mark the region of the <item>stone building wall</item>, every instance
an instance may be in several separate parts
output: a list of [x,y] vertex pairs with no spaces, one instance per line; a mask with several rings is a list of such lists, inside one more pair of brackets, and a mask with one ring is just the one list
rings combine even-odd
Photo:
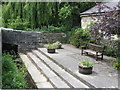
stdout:
[[2,28],[2,42],[4,43],[18,45],[18,50],[19,52],[23,52],[28,50],[33,49],[37,47],[41,47],[43,43],[51,43],[55,42],[61,38],[66,36],[65,35],[64,33],[51,33],[35,32],[27,31],[15,30],[6,28]]
[[[89,25],[91,22],[96,22],[98,19],[97,19],[97,16],[94,16],[94,19],[91,17],[90,16],[83,16],[81,17],[81,26],[84,29],[87,27],[87,25]],[[94,19],[96,19],[94,20]]]

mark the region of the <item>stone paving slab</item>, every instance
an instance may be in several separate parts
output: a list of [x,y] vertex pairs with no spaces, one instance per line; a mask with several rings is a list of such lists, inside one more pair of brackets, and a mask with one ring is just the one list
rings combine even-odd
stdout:
[[38,88],[55,88],[48,82],[41,82],[43,83],[38,83],[36,84]]
[[40,67],[40,69],[44,70],[42,72],[47,75],[48,79],[49,78],[58,76],[56,74],[52,72],[49,68],[40,61],[39,58],[38,58],[30,52],[26,54]]
[[[44,48],[39,48],[41,51],[50,57],[63,66],[71,71],[75,74],[91,84],[97,88],[118,88],[118,71],[112,68],[111,64],[106,63],[111,61],[113,58],[105,56],[104,55],[104,60],[100,61],[96,61],[95,58],[88,56],[84,56],[86,55],[81,56],[81,50],[74,47],[75,46],[69,45],[63,45],[63,48],[65,49],[57,49],[55,54],[50,54],[46,52],[48,51]],[[90,75],[84,75],[79,73],[78,70],[78,66],[80,61],[84,61],[82,60],[89,60],[94,63],[93,73]]]
[[57,88],[71,88],[57,76],[56,77],[52,77],[48,79],[52,82],[53,82],[53,83],[56,87]]
[[37,50],[32,50],[34,54],[35,54],[43,61],[48,65],[50,66],[53,71],[54,71],[66,81],[71,84],[74,88],[89,88],[89,87],[80,81],[70,74],[64,70],[59,66],[48,58],[42,54]]

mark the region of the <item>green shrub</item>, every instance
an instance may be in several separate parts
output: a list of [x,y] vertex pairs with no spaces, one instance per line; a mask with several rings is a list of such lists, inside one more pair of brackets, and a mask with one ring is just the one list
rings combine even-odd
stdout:
[[57,42],[53,43],[53,45],[57,46],[62,45],[62,42],[61,44],[58,40]]
[[115,47],[111,47],[110,45],[106,47],[104,53],[105,55],[109,56],[116,57],[120,56],[120,52],[119,49],[115,49]]
[[67,27],[63,26],[55,27],[57,26],[47,26],[49,27],[43,26],[40,31],[49,32],[55,33],[64,32],[70,31],[71,29]]
[[112,56],[115,57],[116,55],[116,50],[114,50],[114,49],[110,47],[106,47],[104,53],[104,54],[108,56]]
[[81,29],[79,28],[74,31],[76,32],[73,32],[70,38],[70,44],[72,44],[76,46],[78,48],[82,46],[84,46],[89,42],[90,42],[91,39],[89,34],[86,29]]
[[[33,30],[32,28],[23,28],[23,25],[21,26],[23,28],[23,30],[26,30],[26,31],[40,31],[40,32],[50,32],[50,33],[62,33],[63,31],[65,34],[66,32],[71,31],[71,28],[65,27],[65,26],[44,26],[40,28],[34,28]],[[20,29],[21,28],[15,27],[16,25],[13,28],[15,29]],[[26,27],[25,25],[24,27]],[[9,26],[10,27],[10,26]],[[12,27],[11,28],[12,28]]]
[[15,18],[17,19],[9,19],[8,22],[8,26],[6,27],[19,30],[26,30],[26,29],[29,25],[29,23],[27,21],[23,20],[19,17]]
[[5,89],[15,89],[24,88],[28,88],[28,87],[27,83],[25,79],[25,74],[24,76],[23,71],[20,71],[17,67],[13,60],[12,59],[13,57],[11,55],[7,54],[8,55],[3,55],[2,58],[2,88]]
[[120,70],[120,57],[117,57],[115,61],[113,62],[115,62],[113,66],[115,69]]

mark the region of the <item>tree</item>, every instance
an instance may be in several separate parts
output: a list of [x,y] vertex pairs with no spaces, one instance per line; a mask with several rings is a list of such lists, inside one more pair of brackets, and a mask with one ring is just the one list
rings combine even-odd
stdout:
[[[44,26],[48,27],[49,26],[60,26],[71,27],[79,26],[80,24],[80,16],[79,14],[83,11],[90,8],[95,4],[93,3],[89,2],[78,2],[80,3],[74,2],[61,2],[63,3],[55,2],[5,2],[5,4],[3,6],[3,21],[4,27],[9,27],[10,23],[12,23],[12,25],[15,25],[16,19],[17,21],[19,16],[21,21],[22,21],[21,24],[22,25],[27,22],[29,24],[27,25],[26,25],[25,29],[28,28],[34,29],[43,27]],[[14,27],[16,26],[11,26]],[[15,29],[17,29],[16,27]]]
[[[120,3],[118,3],[118,5],[112,8],[103,4],[99,3],[97,3],[98,12],[102,12],[102,10],[107,9],[108,11],[104,13],[100,13],[98,14],[100,15],[96,14],[98,19],[97,22],[93,23],[95,24],[91,26],[90,31],[91,34],[94,39],[94,41],[95,39],[98,44],[99,42],[103,37],[108,37],[106,38],[111,39],[111,35],[114,34],[120,34]],[[93,15],[92,18],[94,19],[96,18],[93,18]]]

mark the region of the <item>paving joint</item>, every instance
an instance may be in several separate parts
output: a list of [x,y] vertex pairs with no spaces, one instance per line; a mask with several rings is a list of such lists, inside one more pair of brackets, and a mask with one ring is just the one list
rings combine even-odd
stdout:
[[[60,77],[56,75],[49,67],[47,67],[47,65],[44,64],[42,61],[39,62],[40,59],[37,57],[31,52],[30,53],[27,53],[28,56],[32,61],[38,69],[39,71],[41,71],[41,73],[44,75],[52,85],[54,88],[61,88],[61,87],[66,88],[67,87],[68,88],[71,88],[67,85],[67,83],[65,83]],[[39,67],[40,66],[39,63],[41,63],[42,67]],[[48,74],[46,74],[46,70],[48,70]],[[32,57],[31,55],[33,55]],[[38,61],[37,63],[36,61]],[[42,67],[44,67],[43,69]],[[60,86],[59,84],[61,84]],[[34,59],[34,58],[36,58]],[[45,69],[45,71],[44,70]],[[49,75],[48,75],[49,74]],[[56,81],[57,81],[57,82]],[[62,86],[63,85],[63,86]]]
[[58,76],[66,83],[67,83],[68,86],[70,86],[70,88],[75,88],[61,76],[54,70],[43,60],[37,55],[34,53],[33,54],[37,57],[46,65],[48,66],[46,67],[48,67]]
[[83,79],[78,76],[71,71],[69,70],[59,63],[47,55],[38,48],[38,51],[45,56],[55,63],[62,68],[67,72],[74,76],[75,77],[79,80],[90,88],[96,88],[96,87],[90,84],[90,83]]
[[43,77],[44,75],[47,80],[48,81],[49,81],[54,88],[57,88],[49,79],[38,66],[32,59],[29,55],[27,55],[30,60],[36,67],[43,75]]

